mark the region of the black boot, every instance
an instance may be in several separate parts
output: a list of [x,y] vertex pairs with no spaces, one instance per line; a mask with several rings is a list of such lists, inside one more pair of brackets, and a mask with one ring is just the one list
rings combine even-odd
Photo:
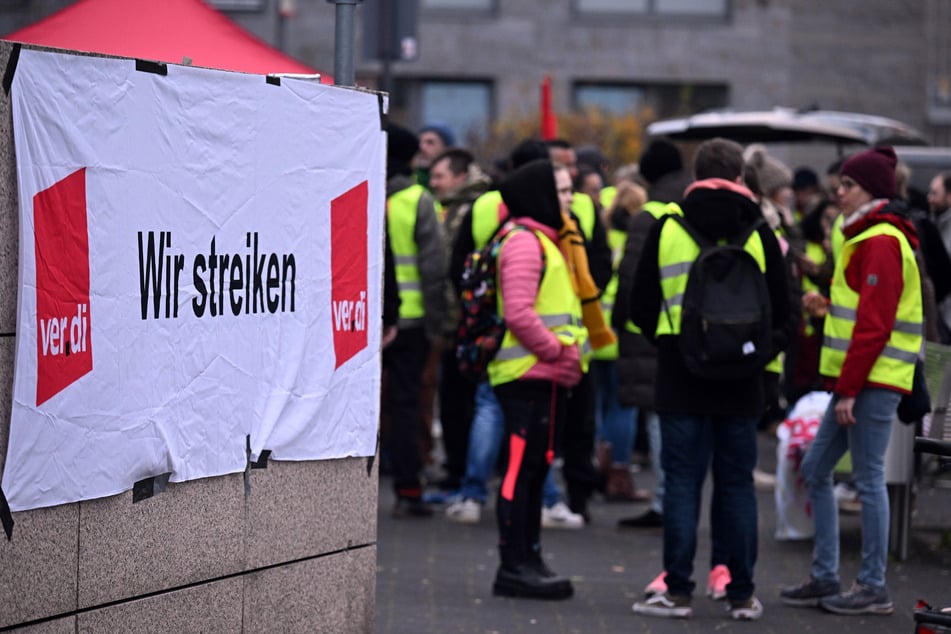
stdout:
[[525,561],[516,562],[514,557],[503,547],[499,549],[502,554],[502,563],[499,568],[493,586],[493,594],[499,596],[530,598],[549,600],[561,600],[573,596],[573,588],[569,580],[558,576],[545,566],[540,557],[528,557],[535,562]]
[[558,600],[570,598],[573,594],[573,588],[569,580],[558,576],[546,577],[536,568],[528,564],[522,564],[513,568],[499,567],[493,586],[493,594],[499,596],[530,598],[549,600]]
[[537,570],[542,577],[547,578],[554,578],[559,576],[556,573],[548,567],[541,553],[540,544],[537,544],[531,548],[528,558],[527,564]]
[[663,526],[663,515],[651,509],[641,515],[637,516],[619,519],[617,523],[619,527],[626,528],[658,528]]

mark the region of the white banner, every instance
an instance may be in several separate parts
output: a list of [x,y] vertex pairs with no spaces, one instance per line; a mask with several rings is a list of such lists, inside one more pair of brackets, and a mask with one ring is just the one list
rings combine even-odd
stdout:
[[253,460],[267,449],[275,459],[304,460],[374,455],[379,407],[379,352],[385,172],[385,134],[381,131],[378,96],[297,79],[265,82],[265,77],[169,65],[166,74],[137,70],[137,62],[22,50],[11,90],[20,202],[19,283],[16,363],[10,441],[1,485],[13,511],[100,497],[128,490],[139,480],[168,473],[172,482],[244,471],[248,436]]

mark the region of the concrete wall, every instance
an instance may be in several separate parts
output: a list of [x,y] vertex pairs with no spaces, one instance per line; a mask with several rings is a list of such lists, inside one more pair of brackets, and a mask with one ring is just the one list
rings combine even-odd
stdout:
[[[266,469],[255,469],[242,473],[169,485],[165,492],[133,504],[131,491],[112,497],[12,514],[16,523],[10,542],[0,535],[0,628],[26,624],[22,631],[35,632],[366,632],[375,630],[377,467],[368,470],[368,459],[344,459],[314,462],[269,462]],[[0,472],[5,459],[9,435],[16,334],[18,209],[10,98],[0,93],[0,387]],[[0,42],[0,68],[5,68],[12,45]]]

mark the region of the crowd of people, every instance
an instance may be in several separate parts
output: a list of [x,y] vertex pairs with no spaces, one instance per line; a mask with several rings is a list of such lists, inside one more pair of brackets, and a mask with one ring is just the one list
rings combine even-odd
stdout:
[[[925,340],[951,342],[951,173],[936,175],[926,196],[907,189],[908,175],[887,145],[833,161],[822,177],[807,166],[792,170],[758,144],[745,147],[719,137],[699,144],[688,167],[678,147],[664,139],[651,141],[636,164],[611,168],[596,147],[527,138],[512,148],[503,172],[490,177],[445,125],[428,125],[417,134],[391,123],[388,132],[381,468],[392,473],[397,517],[431,518],[439,507],[450,522],[477,523],[493,498],[500,560],[492,592],[504,596],[562,600],[574,594],[570,579],[551,570],[541,552],[542,528],[582,529],[592,520],[588,502],[596,495],[618,502],[650,502],[646,512],[619,520],[620,528],[663,528],[663,567],[632,610],[651,617],[690,617],[701,495],[708,472],[712,473],[711,558],[705,594],[726,603],[732,619],[755,620],[764,612],[754,586],[758,526],[755,489],[757,433],[782,420],[797,399],[817,389],[833,393],[830,405],[801,467],[815,518],[815,550],[807,580],[782,590],[782,602],[845,614],[891,614],[886,579],[889,510],[884,478],[885,450],[899,401],[910,392]],[[459,371],[455,343],[461,316],[460,290],[470,254],[497,244],[497,310],[507,327],[484,376],[475,380]],[[838,520],[832,471],[847,450],[852,455],[852,482],[861,506],[862,568],[848,589],[839,579]],[[655,477],[652,492],[636,487],[631,460],[641,430]],[[442,464],[435,464],[434,418],[439,421]],[[757,308],[750,319],[735,317],[744,302]]]

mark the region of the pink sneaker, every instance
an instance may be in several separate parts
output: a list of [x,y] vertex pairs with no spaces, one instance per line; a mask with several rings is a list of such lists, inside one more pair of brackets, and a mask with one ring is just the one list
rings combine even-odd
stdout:
[[665,582],[666,575],[666,571],[663,571],[646,586],[644,591],[647,598],[657,595],[663,594],[667,592],[667,586]]
[[722,564],[714,567],[709,574],[706,595],[714,600],[721,600],[726,598],[726,586],[731,582],[731,576],[728,567]]

